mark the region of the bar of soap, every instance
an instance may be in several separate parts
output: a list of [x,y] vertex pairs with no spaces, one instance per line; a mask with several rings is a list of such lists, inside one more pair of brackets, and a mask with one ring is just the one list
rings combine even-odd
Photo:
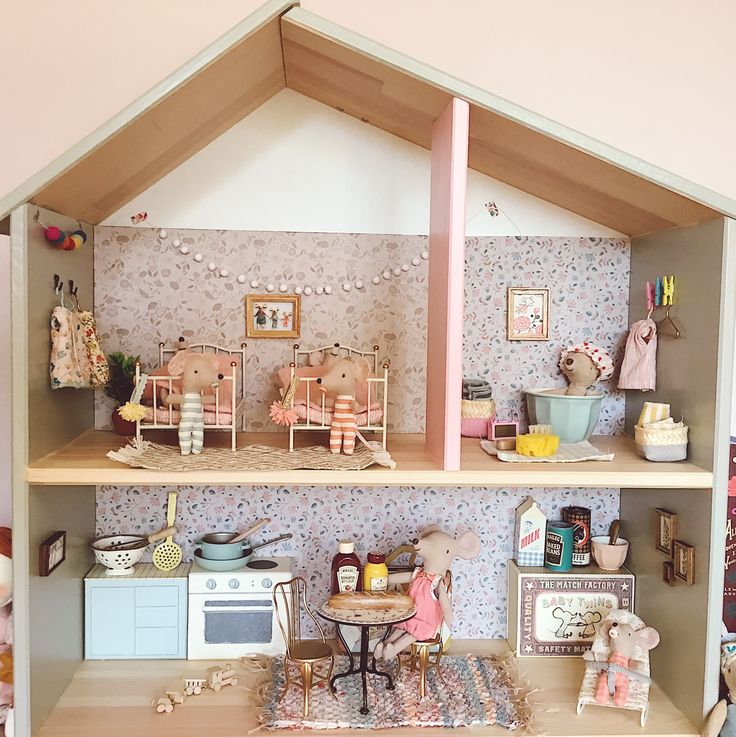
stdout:
[[557,452],[559,445],[559,436],[548,434],[529,434],[516,436],[516,452],[521,455],[533,457],[547,457],[553,455]]

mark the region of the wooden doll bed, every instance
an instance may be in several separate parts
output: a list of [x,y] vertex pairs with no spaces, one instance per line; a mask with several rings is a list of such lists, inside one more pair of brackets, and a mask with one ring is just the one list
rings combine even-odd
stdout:
[[332,405],[318,388],[316,380],[326,369],[310,365],[310,355],[317,353],[330,353],[348,357],[358,356],[366,359],[369,363],[370,373],[366,386],[359,390],[356,418],[359,431],[380,434],[382,447],[386,450],[388,395],[388,362],[380,362],[378,356],[379,346],[374,345],[370,351],[363,351],[353,347],[336,344],[302,351],[297,343],[293,348],[293,357],[288,366],[277,371],[282,398],[295,373],[300,379],[300,387],[289,408],[297,412],[297,423],[290,425],[289,450],[293,452],[295,432],[329,430],[332,419]]
[[[188,350],[203,353],[214,353],[221,357],[222,363],[221,371],[223,375],[221,386],[215,389],[215,403],[204,406],[205,429],[231,432],[231,449],[235,452],[237,445],[237,429],[245,430],[245,343],[234,349],[207,343],[196,343],[188,346]],[[136,423],[136,437],[140,442],[144,431],[155,430],[177,430],[180,418],[180,411],[174,407],[165,405],[161,400],[162,392],[175,393],[179,377],[167,375],[164,370],[169,361],[179,350],[175,347],[168,348],[162,341],[159,345],[159,368],[156,373],[147,376],[144,394],[150,402],[150,406],[146,403],[146,417]],[[141,376],[140,366],[136,366],[135,384],[137,386]]]
[[[650,674],[649,653],[646,649],[640,648],[640,652],[636,655],[636,659],[643,664],[644,668],[642,674],[646,677],[642,680],[633,678],[629,682],[628,695],[624,706],[616,706],[610,701],[604,704],[599,703],[596,699],[597,686],[601,670],[593,663],[585,660],[585,669],[577,705],[577,715],[581,714],[586,705],[626,709],[640,712],[640,724],[643,728],[648,717],[650,683],[648,679]],[[608,637],[598,632],[595,637],[591,649],[597,661],[607,661],[610,654]],[[644,624],[641,619],[631,612],[616,610],[607,615],[606,619],[613,619],[622,624],[628,624],[639,630]]]

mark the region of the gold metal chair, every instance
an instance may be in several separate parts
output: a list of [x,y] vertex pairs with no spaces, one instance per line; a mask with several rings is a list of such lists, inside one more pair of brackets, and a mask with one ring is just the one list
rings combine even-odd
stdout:
[[[308,717],[310,708],[310,694],[313,684],[325,683],[332,697],[336,698],[329,685],[334,663],[333,649],[326,642],[322,627],[309,608],[306,595],[307,589],[306,581],[300,576],[289,581],[274,585],[273,597],[277,621],[286,645],[286,653],[284,664],[285,686],[279,701],[284,700],[291,684],[300,685],[303,691],[303,715]],[[321,639],[303,639],[301,635],[301,617],[302,611],[311,619],[319,632]],[[299,670],[299,675],[292,678],[291,670],[295,665]],[[327,664],[329,662],[326,673],[320,673],[318,669]]]

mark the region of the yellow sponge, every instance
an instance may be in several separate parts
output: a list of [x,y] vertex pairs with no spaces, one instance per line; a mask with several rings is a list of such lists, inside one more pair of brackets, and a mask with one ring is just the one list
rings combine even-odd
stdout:
[[557,452],[559,445],[559,436],[548,434],[529,434],[516,436],[516,452],[522,455],[534,457],[545,457],[553,455]]

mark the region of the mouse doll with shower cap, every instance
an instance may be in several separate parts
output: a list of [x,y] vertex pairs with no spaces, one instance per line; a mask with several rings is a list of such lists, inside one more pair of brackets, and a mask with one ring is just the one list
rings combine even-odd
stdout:
[[588,341],[584,341],[562,351],[559,363],[559,368],[568,381],[568,388],[554,389],[550,393],[572,396],[586,396],[591,388],[600,380],[610,379],[614,371],[613,359],[607,351],[597,344]]

